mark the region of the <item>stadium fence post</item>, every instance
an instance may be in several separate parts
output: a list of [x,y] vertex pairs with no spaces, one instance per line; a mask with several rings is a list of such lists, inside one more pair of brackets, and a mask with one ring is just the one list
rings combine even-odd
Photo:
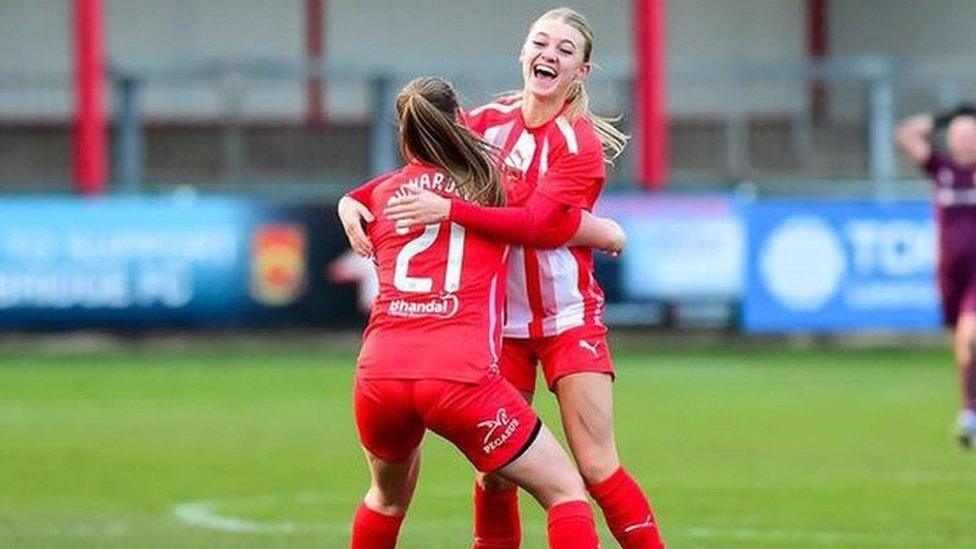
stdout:
[[143,138],[141,130],[141,115],[139,103],[139,95],[141,84],[138,78],[132,75],[125,75],[115,80],[118,95],[117,114],[117,133],[116,138],[118,146],[115,159],[116,171],[116,181],[128,194],[136,194],[140,192],[142,179],[143,147]]
[[389,118],[392,114],[394,109],[393,100],[393,85],[391,76],[383,72],[372,77],[370,81],[371,124],[370,131],[370,169],[373,176],[391,171],[396,168],[397,162],[396,139],[394,127]]
[[890,70],[884,70],[872,77],[869,83],[869,166],[871,178],[874,182],[875,196],[877,200],[891,200],[893,196],[893,184],[892,180],[895,174],[895,156],[893,136],[894,128],[894,101]]

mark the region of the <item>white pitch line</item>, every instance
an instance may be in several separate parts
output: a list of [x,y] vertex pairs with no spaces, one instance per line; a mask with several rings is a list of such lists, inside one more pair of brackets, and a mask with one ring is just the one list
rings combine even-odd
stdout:
[[285,534],[292,534],[297,529],[293,523],[261,523],[220,515],[213,510],[218,503],[211,501],[185,503],[178,505],[173,509],[173,514],[185,524],[211,530],[238,533]]
[[[171,512],[181,522],[190,526],[206,529],[234,533],[257,534],[294,534],[302,532],[322,533],[341,532],[348,532],[351,526],[348,522],[327,523],[260,522],[224,515],[217,511],[222,501],[232,501],[237,504],[250,504],[251,507],[273,505],[289,498],[302,503],[319,502],[348,502],[354,506],[358,498],[338,497],[330,494],[301,493],[290,495],[270,495],[224,500],[208,500],[188,502],[176,505]],[[411,523],[404,526],[410,530],[434,531],[453,526],[469,526],[468,521],[439,521],[435,522]],[[433,490],[425,496],[437,498],[454,498],[461,495],[456,491]],[[349,509],[351,515],[353,507]]]
[[[207,500],[179,504],[173,508],[173,514],[184,524],[205,529],[231,533],[292,535],[299,533],[344,533],[349,531],[350,525],[347,521],[329,523],[259,522],[223,515],[217,512],[219,500]],[[702,526],[667,532],[674,536],[701,539],[728,539],[762,541],[815,541],[823,543],[892,541],[892,535],[881,532],[863,532],[818,530],[794,530],[743,528],[719,528]],[[427,521],[414,521],[408,520],[404,526],[406,531],[431,532],[443,532],[455,528],[469,528],[471,523],[467,520]],[[323,494],[304,493],[288,496],[262,496],[232,500],[238,503],[243,501],[273,504],[288,498],[298,498],[305,501],[338,501],[346,499]],[[440,497],[456,497],[456,493],[442,493]],[[532,530],[534,525],[523,525],[523,530]],[[911,540],[922,541],[918,535],[911,535]],[[929,536],[921,536],[932,541],[942,539]]]

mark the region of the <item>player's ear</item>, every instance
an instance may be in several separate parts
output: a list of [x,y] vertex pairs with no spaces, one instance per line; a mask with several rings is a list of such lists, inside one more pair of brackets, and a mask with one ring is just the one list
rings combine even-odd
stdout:
[[583,81],[587,79],[592,69],[592,64],[588,62],[584,62],[578,67],[576,77],[578,81],[582,83]]

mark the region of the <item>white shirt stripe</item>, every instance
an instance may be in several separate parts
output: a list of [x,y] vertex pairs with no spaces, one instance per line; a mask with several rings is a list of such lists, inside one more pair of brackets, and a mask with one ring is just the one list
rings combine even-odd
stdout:
[[484,137],[485,141],[494,146],[500,148],[504,146],[514,126],[514,121],[511,121],[505,124],[488,128],[484,131]]
[[506,293],[506,319],[503,331],[504,337],[512,337],[525,338],[529,336],[528,326],[532,318],[532,314],[528,299],[527,285],[525,275],[525,256],[522,246],[510,246],[511,253],[509,258]]
[[487,110],[495,110],[502,113],[509,113],[521,107],[522,101],[520,100],[510,104],[497,102],[492,102],[476,108],[468,112],[468,116],[476,116]]
[[571,154],[579,154],[579,147],[575,131],[572,126],[564,117],[561,116],[556,119],[556,123],[561,132],[566,140],[568,149]]
[[545,175],[548,170],[549,143],[548,137],[544,140],[540,158],[539,179],[541,179]]
[[[559,281],[555,278],[559,275],[558,266],[555,270],[549,259],[549,251],[538,249],[536,254],[539,270],[539,291],[543,308],[541,322],[542,320],[542,330],[544,334],[554,333],[556,329],[556,316],[559,312],[558,302],[556,296],[557,292],[556,285]],[[536,320],[540,320],[537,315]]]
[[579,267],[575,258],[567,247],[545,251],[545,260],[549,264],[556,301],[555,333],[560,333],[570,328],[584,325],[584,302],[583,297],[579,290]]

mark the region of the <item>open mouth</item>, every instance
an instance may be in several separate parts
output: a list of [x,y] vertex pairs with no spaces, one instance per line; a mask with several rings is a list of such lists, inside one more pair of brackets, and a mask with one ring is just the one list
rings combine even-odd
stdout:
[[557,75],[556,69],[547,65],[539,64],[533,66],[533,74],[535,78],[544,82],[550,83],[556,79]]

